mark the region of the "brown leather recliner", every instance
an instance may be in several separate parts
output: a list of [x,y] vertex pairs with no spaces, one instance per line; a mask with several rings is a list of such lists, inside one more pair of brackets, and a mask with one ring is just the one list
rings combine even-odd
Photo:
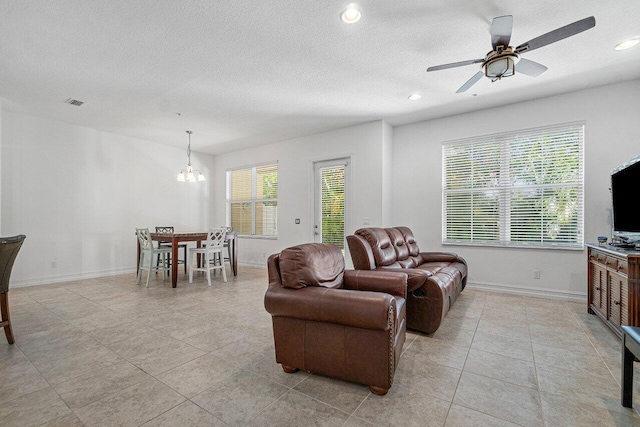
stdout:
[[384,395],[392,385],[395,371],[405,339],[406,325],[405,303],[407,284],[407,275],[387,272],[345,271],[343,254],[336,245],[312,243],[292,247],[270,256],[268,260],[269,286],[265,296],[265,308],[272,316],[275,345],[276,360],[285,372],[292,373],[300,369],[367,385],[374,394]]
[[354,235],[346,236],[355,270],[371,270],[400,271],[408,273],[407,327],[426,333],[433,333],[437,330],[446,314],[466,285],[467,277],[467,266],[465,260],[453,253],[439,252],[420,252],[412,231],[408,227],[380,228],[371,228],[358,229]]

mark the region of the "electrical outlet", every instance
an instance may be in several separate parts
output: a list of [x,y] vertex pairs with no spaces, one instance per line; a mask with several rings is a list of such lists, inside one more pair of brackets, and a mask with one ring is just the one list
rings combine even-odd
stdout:
[[533,274],[533,278],[536,279],[540,279],[540,270],[534,270]]
[[300,224],[300,219],[298,218],[295,219],[295,224]]

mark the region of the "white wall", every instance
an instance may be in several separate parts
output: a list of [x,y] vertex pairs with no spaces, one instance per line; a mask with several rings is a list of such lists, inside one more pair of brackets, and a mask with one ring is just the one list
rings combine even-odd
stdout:
[[211,223],[213,203],[211,196],[213,156],[192,153],[192,164],[203,172],[208,180],[205,184],[178,183],[175,178],[178,171],[186,166],[186,145],[183,149],[6,111],[2,112],[1,143],[1,235],[26,234],[27,238],[16,261],[12,275],[12,286],[44,283],[132,271],[135,267],[136,248],[135,227],[153,227],[157,225],[171,225],[181,230],[203,229]]
[[[225,197],[225,170],[271,161],[278,161],[278,239],[263,239],[241,238],[239,244],[239,263],[265,268],[268,256],[290,246],[313,241],[313,162],[351,156],[352,160],[350,164],[352,181],[351,200],[347,200],[347,207],[351,213],[345,226],[348,234],[362,226],[365,217],[372,226],[383,226],[383,200],[384,186],[383,173],[384,135],[390,133],[388,125],[381,120],[356,126],[217,156],[215,160],[215,223],[223,224],[226,220]],[[301,218],[301,224],[295,225],[295,218]],[[347,253],[346,260],[350,265],[350,257]]]
[[[521,288],[524,292],[553,294],[569,297],[581,298],[586,295],[586,251],[481,248],[462,246],[445,246],[441,245],[442,193],[441,143],[449,140],[575,121],[586,120],[585,147],[585,242],[594,242],[597,235],[611,235],[609,179],[611,170],[640,153],[640,79],[531,101],[398,127],[394,129],[393,223],[409,226],[413,229],[422,250],[443,250],[457,252],[469,262],[469,282],[489,288],[507,290]],[[533,270],[541,270],[540,280],[533,279]]]

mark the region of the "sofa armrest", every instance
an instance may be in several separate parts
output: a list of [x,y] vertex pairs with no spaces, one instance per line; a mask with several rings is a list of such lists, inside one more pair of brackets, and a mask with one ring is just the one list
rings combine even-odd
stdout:
[[407,295],[407,274],[400,272],[372,271],[364,270],[345,270],[344,275],[344,287],[351,290],[382,292],[390,294],[394,296],[406,299]]
[[424,263],[429,262],[461,262],[465,264],[467,263],[455,253],[443,252],[420,252],[419,255]]
[[265,296],[265,308],[272,316],[288,317],[312,321],[329,323],[372,330],[387,331],[391,326],[389,322],[389,311],[393,309],[394,317],[397,309],[395,300],[391,295],[379,292],[359,291],[318,287],[307,287],[299,289],[290,289],[279,287],[270,287]]

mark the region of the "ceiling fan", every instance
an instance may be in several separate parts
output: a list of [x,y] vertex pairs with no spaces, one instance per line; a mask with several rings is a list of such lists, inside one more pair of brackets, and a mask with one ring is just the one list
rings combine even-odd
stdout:
[[476,59],[434,66],[427,69],[428,72],[480,63],[482,70],[477,73],[458,89],[456,93],[464,92],[480,80],[483,75],[494,81],[514,75],[516,71],[529,76],[536,77],[546,71],[547,67],[539,63],[519,57],[519,55],[578,34],[595,26],[595,18],[591,16],[559,28],[523,43],[514,48],[509,45],[512,31],[513,17],[509,15],[493,18],[490,34],[493,50],[486,54],[484,59]]

